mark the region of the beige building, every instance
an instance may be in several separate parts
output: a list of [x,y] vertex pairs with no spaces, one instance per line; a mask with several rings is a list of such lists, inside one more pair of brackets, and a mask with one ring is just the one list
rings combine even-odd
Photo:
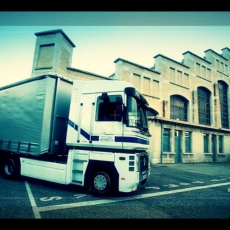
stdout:
[[39,74],[46,73],[56,73],[68,78],[74,79],[95,80],[103,79],[108,80],[118,79],[130,82],[145,96],[151,106],[159,112],[158,117],[149,117],[150,132],[152,135],[150,142],[151,144],[149,150],[152,164],[161,163],[168,163],[211,162],[230,161],[230,92],[229,88],[230,84],[230,48],[223,48],[221,55],[210,49],[203,52],[206,56],[200,57],[189,51],[184,52],[182,61],[178,62],[161,54],[154,56],[154,66],[150,68],[119,58],[114,61],[115,65],[115,73],[107,77],[71,67],[72,56],[74,44],[62,30],[54,30],[35,33],[37,39],[35,49],[32,71],[32,77]]

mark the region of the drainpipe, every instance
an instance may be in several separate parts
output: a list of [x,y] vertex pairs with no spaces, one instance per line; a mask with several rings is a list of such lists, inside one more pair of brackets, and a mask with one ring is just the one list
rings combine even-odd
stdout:
[[163,157],[163,132],[164,126],[163,128],[163,124],[161,121],[161,149],[160,162],[162,165]]

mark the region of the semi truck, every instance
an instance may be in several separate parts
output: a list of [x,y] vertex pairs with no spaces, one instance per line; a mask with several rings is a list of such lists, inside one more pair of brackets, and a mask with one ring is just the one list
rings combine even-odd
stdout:
[[132,192],[145,185],[150,175],[150,162],[148,150],[150,134],[148,124],[148,116],[159,114],[156,110],[150,107],[144,96],[129,82],[117,80],[74,80],[54,74],[43,74],[13,83],[0,88],[0,151],[1,169],[3,177],[7,179],[16,179],[20,176],[24,176],[66,185],[72,184],[84,187],[99,194],[109,194],[113,192]]

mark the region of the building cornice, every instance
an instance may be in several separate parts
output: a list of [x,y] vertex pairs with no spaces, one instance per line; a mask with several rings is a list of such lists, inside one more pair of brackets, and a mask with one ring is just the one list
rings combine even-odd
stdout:
[[204,51],[205,53],[209,51],[210,51],[221,58],[227,61],[228,61],[228,59],[224,57],[220,54],[219,54],[211,49],[207,49],[209,50]]
[[157,74],[162,74],[160,72],[153,70],[150,68],[137,64],[129,61],[121,58],[118,58],[113,62],[116,63],[119,61],[122,61],[136,66],[140,68],[145,69],[149,71],[153,72]]
[[149,116],[148,119],[149,121],[153,121],[158,122],[162,124],[171,124],[175,126],[175,125],[184,126],[195,128],[204,129],[208,131],[225,132],[229,134],[230,134],[230,129],[215,127],[206,125],[196,124],[188,122],[177,120],[172,119],[168,119],[156,116]]
[[34,34],[37,36],[45,35],[52,34],[61,33],[73,47],[77,47],[75,45],[70,39],[63,31],[64,30],[58,29],[56,30],[51,30],[42,32],[38,32]]
[[203,61],[209,63],[207,64],[212,64],[212,63],[201,57],[195,54],[190,51],[187,51],[182,54],[184,55],[188,53],[202,60]]
[[103,76],[97,74],[82,70],[70,67],[66,67],[67,69],[75,72],[79,72],[85,74],[86,74],[97,77],[107,80],[114,80],[107,77]]
[[224,47],[226,48],[222,48],[221,50],[227,49],[229,52],[230,50],[228,47]]
[[161,54],[159,54],[153,57],[156,59],[158,57],[162,57],[171,61],[177,64],[189,69],[190,67],[186,65],[185,65],[182,63],[174,60],[168,57]]

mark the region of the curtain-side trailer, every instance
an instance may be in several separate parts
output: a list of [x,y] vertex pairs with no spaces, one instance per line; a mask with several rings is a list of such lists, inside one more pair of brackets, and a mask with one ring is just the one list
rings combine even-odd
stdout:
[[148,149],[150,136],[147,118],[148,113],[156,116],[157,112],[149,107],[144,97],[137,91],[133,85],[125,81],[105,80],[86,81],[72,80],[54,75],[41,75],[11,84],[0,88],[0,155],[2,172],[5,178],[14,179],[20,175],[63,184],[73,184],[86,187],[103,194],[114,191],[129,192],[136,190],[147,182],[150,174],[150,165]]

